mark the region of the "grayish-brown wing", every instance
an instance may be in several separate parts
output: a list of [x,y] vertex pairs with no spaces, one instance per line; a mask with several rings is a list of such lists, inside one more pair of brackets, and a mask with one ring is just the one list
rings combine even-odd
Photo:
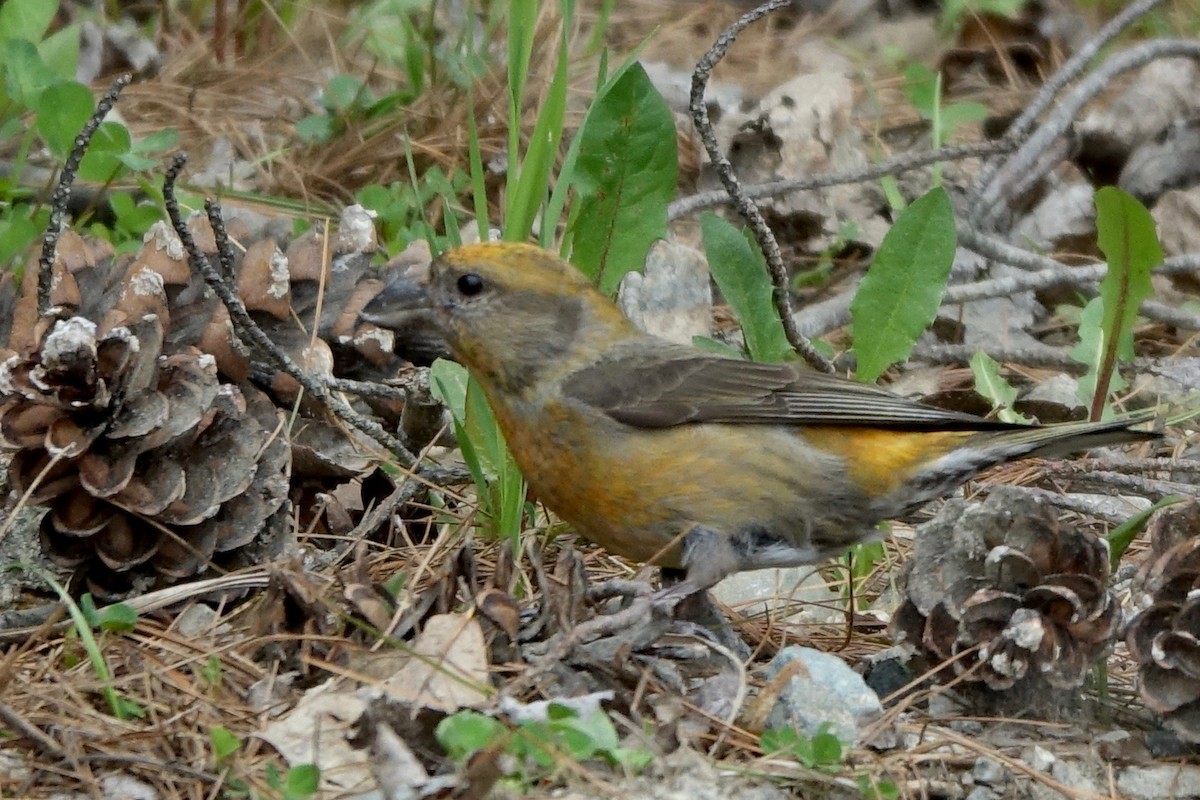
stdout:
[[570,375],[561,386],[566,396],[604,411],[613,419],[635,427],[658,428],[698,422],[867,426],[915,430],[1005,430],[1026,427],[987,420],[963,413],[939,409],[903,399],[883,389],[812,370],[799,363],[765,364],[708,354],[694,348],[647,338],[617,346],[608,356]]

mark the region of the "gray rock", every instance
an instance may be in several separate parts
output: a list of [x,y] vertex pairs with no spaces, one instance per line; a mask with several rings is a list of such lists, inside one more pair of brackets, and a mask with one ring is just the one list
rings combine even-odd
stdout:
[[989,786],[1001,786],[1009,780],[1009,773],[1001,763],[993,759],[985,757],[979,757],[973,766],[971,775],[976,785]]
[[1057,760],[1056,756],[1048,750],[1040,746],[1034,745],[1022,752],[1022,760],[1035,770],[1042,772],[1048,772],[1053,766]]
[[766,721],[766,728],[791,727],[808,736],[815,734],[823,723],[829,723],[834,734],[845,743],[858,743],[861,728],[879,719],[883,712],[878,696],[867,686],[862,677],[836,656],[807,647],[789,646],[780,652],[766,669],[767,677],[774,677],[794,663],[799,661],[793,676],[779,696]]
[[623,312],[642,330],[677,343],[689,344],[696,335],[709,335],[713,299],[708,265],[703,253],[675,241],[660,240],[653,245],[648,254],[643,272],[629,272],[622,280],[618,300]]
[[1131,766],[1120,771],[1117,777],[1117,789],[1122,796],[1141,800],[1164,800],[1200,796],[1200,766],[1192,765],[1157,764],[1142,766]]
[[838,594],[831,589],[827,580],[811,567],[756,570],[734,574],[713,587],[712,593],[720,602],[744,615],[757,615],[768,614],[777,621],[824,624],[835,623],[844,618],[844,613],[838,607]]
[[1034,401],[1055,403],[1071,409],[1081,405],[1078,396],[1078,380],[1071,375],[1063,374],[1057,374],[1035,385],[1022,399]]
[[976,786],[970,793],[966,795],[965,800],[997,800],[1001,797],[996,791],[988,787],[982,786]]

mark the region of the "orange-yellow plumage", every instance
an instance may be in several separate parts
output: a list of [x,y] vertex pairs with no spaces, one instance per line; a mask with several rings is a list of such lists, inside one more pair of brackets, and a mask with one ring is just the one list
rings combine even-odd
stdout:
[[427,287],[394,284],[363,313],[379,325],[397,327],[425,313],[483,389],[517,463],[537,496],[585,537],[622,556],[688,569],[687,589],[702,588],[737,570],[807,563],[834,555],[874,534],[875,524],[952,490],[984,467],[1030,454],[1044,455],[1151,437],[1128,427],[1134,422],[1078,423],[1048,427],[1010,425],[927,407],[845,379],[816,373],[798,364],[761,364],[718,356],[642,334],[574,268],[544,250],[527,245],[493,243],[458,248],[433,262]]

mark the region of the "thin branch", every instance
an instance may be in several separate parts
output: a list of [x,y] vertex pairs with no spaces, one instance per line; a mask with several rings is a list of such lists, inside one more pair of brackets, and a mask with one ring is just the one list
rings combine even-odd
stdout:
[[[827,173],[813,177],[787,179],[741,187],[745,196],[754,199],[775,197],[794,191],[810,190],[873,180],[883,177],[898,175],[933,164],[1012,152],[1016,149],[1016,141],[1007,137],[998,140],[947,146],[931,152],[900,154],[880,163],[857,169]],[[698,193],[672,202],[668,208],[668,220],[673,221],[699,211],[731,203],[731,197],[725,189]]]
[[[1144,14],[1161,4],[1165,0],[1136,0],[1115,16],[1090,38],[1043,84],[1027,107],[1008,128],[1005,137],[1021,141],[1034,129],[1037,119],[1050,106],[1061,91],[1085,72],[1101,49],[1113,40]],[[1002,166],[1001,162],[986,162],[977,177],[971,193],[971,197],[978,198],[988,192],[997,172]]]
[[132,76],[127,73],[117,78],[98,102],[95,109],[73,142],[72,149],[62,168],[51,200],[50,215],[46,230],[43,236],[42,251],[39,263],[37,290],[38,314],[43,317],[50,309],[52,274],[57,245],[70,198],[73,184],[82,160],[98,128],[115,104],[122,90],[131,82]]
[[[321,402],[342,420],[370,436],[393,452],[404,467],[411,468],[416,464],[416,459],[400,442],[377,423],[361,416],[337,397],[330,393],[325,385],[303,370],[266,335],[253,321],[240,299],[197,246],[180,211],[174,189],[179,174],[186,161],[186,154],[180,153],[173,158],[164,182],[164,203],[174,228],[189,255],[191,263],[226,307],[238,336],[254,344],[275,363],[277,367],[297,381],[311,397]],[[210,200],[205,203],[213,227],[223,268],[232,275],[231,250],[217,204]]]
[[792,314],[788,276],[777,241],[754,201],[745,195],[729,161],[721,151],[709,118],[704,98],[706,88],[712,72],[741,32],[749,25],[775,10],[789,6],[792,0],[771,0],[763,5],[741,16],[717,38],[712,47],[700,60],[693,71],[689,107],[695,127],[717,172],[737,211],[747,222],[763,252],[773,285],[773,300],[790,344],[811,366],[825,372],[833,372],[833,367],[795,327]]
[[1083,106],[1109,87],[1118,75],[1162,58],[1181,57],[1200,59],[1200,41],[1163,39],[1146,42],[1115,55],[1082,81],[1055,106],[1054,110],[1033,132],[1012,157],[1001,166],[983,187],[975,198],[968,215],[970,226],[978,229],[990,227],[1005,193],[1006,179],[1027,182],[1031,173],[1042,174],[1053,166],[1041,162],[1041,156],[1074,122]]

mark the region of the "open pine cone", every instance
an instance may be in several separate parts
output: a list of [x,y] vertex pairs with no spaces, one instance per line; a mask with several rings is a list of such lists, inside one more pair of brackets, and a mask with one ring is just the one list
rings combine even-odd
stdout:
[[[64,231],[55,254],[51,300],[54,316],[37,316],[36,261],[31,262],[21,286],[0,275],[0,447],[17,451],[9,468],[10,486],[33,504],[50,507],[40,529],[46,552],[60,564],[78,568],[92,592],[108,598],[154,579],[174,580],[199,574],[213,564],[233,563],[286,525],[287,497],[294,470],[319,486],[371,470],[378,459],[377,446],[332,421],[322,407],[302,404],[300,418],[287,428],[276,403],[292,409],[299,387],[233,336],[227,310],[189,266],[177,236],[165,224],[157,224],[138,253],[116,258],[110,246]],[[388,336],[358,321],[358,310],[384,285],[370,264],[376,241],[368,212],[351,206],[336,232],[316,226],[281,250],[261,220],[230,219],[230,232],[241,245],[235,265],[236,289],[251,315],[279,346],[310,372],[327,375],[337,369],[338,353],[368,377],[386,374],[398,363]],[[189,224],[200,248],[211,255],[216,245],[206,219],[197,216]]]
[[215,555],[246,546],[262,532],[270,517],[285,510],[291,459],[280,413],[263,393],[249,384],[221,383],[213,358],[190,346],[163,355],[166,296],[156,274],[138,272],[102,326],[80,316],[44,321],[33,351],[11,356],[0,367],[0,445],[17,451],[9,466],[9,485],[31,503],[50,507],[40,526],[44,551],[60,565],[81,568],[91,591],[106,598],[127,590],[138,574],[154,574],[174,580],[204,572]]
[[1187,741],[1200,743],[1200,590],[1200,502],[1193,498],[1157,511],[1147,525],[1152,547],[1150,557],[1141,565],[1134,582],[1144,608],[1133,618],[1126,632],[1126,643],[1139,668],[1138,688],[1141,698],[1148,707],[1162,714],[1166,725]]
[[1082,684],[1090,666],[1107,652],[1121,619],[1119,607],[1108,589],[1109,553],[1106,541],[1086,532],[1060,524],[1049,507],[1026,494],[999,488],[982,504],[948,503],[939,516],[918,530],[907,576],[906,599],[893,617],[893,635],[923,652],[935,664],[953,659],[953,673],[997,691],[1046,685],[1057,688],[1075,688]]

